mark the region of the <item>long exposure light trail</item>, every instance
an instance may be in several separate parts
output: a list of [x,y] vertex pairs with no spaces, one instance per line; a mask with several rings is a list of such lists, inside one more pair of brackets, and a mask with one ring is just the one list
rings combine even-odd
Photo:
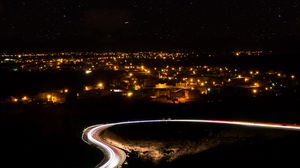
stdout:
[[256,127],[260,127],[277,129],[294,130],[300,131],[300,126],[294,125],[277,124],[271,123],[244,122],[238,121],[233,121],[211,120],[192,120],[183,119],[179,120],[151,120],[131,121],[123,122],[107,124],[98,125],[92,126],[84,130],[83,135],[83,137],[84,141],[99,148],[103,153],[104,154],[104,158],[102,162],[98,167],[101,168],[113,168],[120,167],[124,162],[126,158],[126,155],[124,151],[107,143],[99,137],[100,133],[108,128],[119,125],[128,125],[132,124],[151,123],[169,122],[188,123],[199,123],[218,124],[235,125],[239,126]]

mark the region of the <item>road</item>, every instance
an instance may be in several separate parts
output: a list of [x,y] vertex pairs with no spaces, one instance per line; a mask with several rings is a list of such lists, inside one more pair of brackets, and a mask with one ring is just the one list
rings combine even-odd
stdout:
[[83,132],[82,138],[85,142],[98,148],[102,151],[104,155],[104,159],[102,161],[97,167],[102,168],[114,168],[121,167],[124,162],[125,162],[126,158],[126,154],[123,150],[109,144],[104,141],[100,136],[103,131],[111,127],[116,126],[132,124],[145,123],[152,123],[167,122],[198,123],[219,124],[232,125],[252,127],[259,127],[268,128],[292,130],[300,131],[300,126],[294,125],[290,125],[274,124],[266,123],[246,122],[232,121],[210,120],[145,120],[141,121],[133,121],[105,124],[97,125],[86,128]]

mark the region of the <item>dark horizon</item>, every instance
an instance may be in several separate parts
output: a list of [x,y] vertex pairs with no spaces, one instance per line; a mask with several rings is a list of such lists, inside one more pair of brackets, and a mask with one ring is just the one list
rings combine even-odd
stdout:
[[2,24],[0,28],[1,47],[0,52],[15,51],[42,51],[61,50],[65,51],[78,50],[84,51],[113,50],[199,50],[203,49],[210,50],[228,50],[240,48],[263,49],[290,51],[297,52],[297,46],[300,42],[300,3],[295,0],[289,0],[283,1],[279,0],[247,1],[228,0],[224,1],[179,1],[169,0],[161,2],[151,1],[137,1],[131,0],[123,1],[115,0],[111,1],[105,0],[98,1],[92,0],[88,2],[81,0],[72,1],[68,0],[60,1],[56,0],[39,2],[10,0],[0,0],[0,19]]
[[0,54],[6,53],[10,54],[29,53],[33,53],[64,52],[201,52],[229,53],[240,50],[249,50],[256,51],[254,50],[270,51],[274,54],[288,54],[295,55],[300,53],[296,45],[300,43],[300,40],[299,43],[293,43],[293,45],[287,46],[279,46],[261,45],[239,45],[231,46],[225,45],[221,46],[211,45],[212,46],[207,45],[185,44],[160,43],[156,43],[156,45],[150,44],[130,44],[126,43],[118,44],[104,44],[97,46],[90,45],[89,47],[78,44],[78,46],[69,46],[57,45],[57,43],[53,42],[52,45],[46,45],[38,44],[40,45],[20,46],[14,46],[6,47],[3,44],[1,49],[0,47]]

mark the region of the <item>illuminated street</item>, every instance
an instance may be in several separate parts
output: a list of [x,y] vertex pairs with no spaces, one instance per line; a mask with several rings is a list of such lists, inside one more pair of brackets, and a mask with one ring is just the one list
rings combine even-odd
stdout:
[[[133,121],[116,123],[100,125],[96,125],[91,127],[84,130],[83,135],[83,140],[87,143],[91,145],[95,146],[101,150],[104,154],[104,158],[101,164],[96,167],[103,168],[111,168],[120,167],[124,162],[126,158],[125,151],[130,153],[130,149],[126,149],[126,144],[120,144],[123,142],[108,142],[104,140],[108,138],[104,136],[102,132],[111,127],[120,126],[125,127],[128,125],[137,125],[134,127],[138,127],[141,124],[163,123],[167,124],[168,123],[176,123],[184,125],[184,123],[196,123],[216,125],[233,125],[236,127],[245,127],[264,128],[268,132],[274,131],[274,134],[280,134],[275,131],[281,130],[296,131],[300,131],[300,127],[295,125],[285,125],[265,123],[246,122],[230,121],[205,120],[204,120],[146,120],[142,121]],[[223,136],[219,137],[219,143],[212,146],[216,146],[227,142],[228,136],[225,132]],[[231,141],[238,141],[238,136],[241,136],[238,132],[232,133],[237,135],[232,135],[229,132],[229,136],[237,136],[236,139],[231,139]],[[247,139],[253,136],[259,136],[259,133],[252,135],[248,133]],[[282,131],[283,135],[286,132]],[[131,147],[133,149],[138,147]],[[215,132],[216,135],[219,132]],[[149,152],[152,149],[148,149]],[[117,145],[112,145],[115,143]],[[211,141],[214,139],[210,139]],[[230,132],[229,130],[226,131]]]

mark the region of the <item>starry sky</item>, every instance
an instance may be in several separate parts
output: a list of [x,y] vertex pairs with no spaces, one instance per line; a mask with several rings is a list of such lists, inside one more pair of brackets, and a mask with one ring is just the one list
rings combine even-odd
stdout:
[[104,49],[127,50],[200,49],[248,48],[277,48],[296,49],[300,41],[300,0],[294,0],[0,0],[0,50],[100,50]]

